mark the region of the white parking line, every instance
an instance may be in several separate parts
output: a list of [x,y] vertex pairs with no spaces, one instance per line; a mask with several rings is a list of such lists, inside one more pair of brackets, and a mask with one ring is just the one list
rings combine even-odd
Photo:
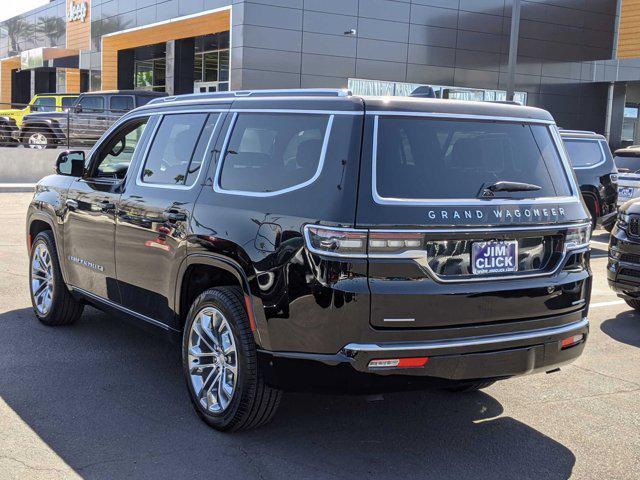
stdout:
[[603,247],[608,249],[609,245],[606,243],[593,240],[591,240],[590,244],[594,244],[598,246]]
[[623,300],[617,300],[615,301],[609,301],[603,302],[591,303],[590,306],[592,308],[604,307],[609,306],[624,304],[626,302]]

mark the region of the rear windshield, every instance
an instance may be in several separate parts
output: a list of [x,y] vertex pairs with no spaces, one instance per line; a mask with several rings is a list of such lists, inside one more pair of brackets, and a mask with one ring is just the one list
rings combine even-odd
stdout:
[[566,196],[571,194],[566,175],[549,129],[543,125],[486,121],[476,121],[423,118],[391,117],[379,117],[376,163],[376,185],[378,195],[385,198],[410,199],[439,199],[478,198],[485,188],[499,181],[532,184],[540,188],[535,190],[512,192],[496,192],[496,198],[524,198]]
[[636,173],[640,171],[640,157],[632,156],[623,156],[615,155],[614,162],[619,172],[623,173],[627,172]]
[[605,160],[604,153],[598,140],[565,139],[563,140],[566,147],[573,167],[582,168],[595,166]]

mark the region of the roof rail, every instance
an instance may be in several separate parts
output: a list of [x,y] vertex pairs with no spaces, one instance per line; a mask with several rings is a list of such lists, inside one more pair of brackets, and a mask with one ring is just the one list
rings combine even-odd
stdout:
[[561,128],[559,129],[560,133],[568,133],[579,134],[583,134],[600,135],[596,133],[597,132],[583,130],[579,130],[565,129]]
[[177,99],[183,100],[190,99],[214,99],[231,98],[254,97],[287,96],[327,96],[342,97],[351,96],[352,92],[347,89],[301,89],[275,89],[253,90],[243,90],[219,92],[212,92],[188,94],[164,97],[152,100],[147,104],[155,104],[173,101]]

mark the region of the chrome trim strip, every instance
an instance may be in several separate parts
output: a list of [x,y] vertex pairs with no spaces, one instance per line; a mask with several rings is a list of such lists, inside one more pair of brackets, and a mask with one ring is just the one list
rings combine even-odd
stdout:
[[[224,143],[219,155],[213,183],[213,190],[217,193],[253,197],[272,197],[307,187],[315,182],[321,174],[324,166],[325,159],[333,124],[334,114],[329,115],[326,127],[319,160],[318,166],[313,176],[309,179],[299,184],[279,190],[271,192],[257,192],[223,189],[220,184],[220,179],[227,150],[238,116],[238,111],[233,110],[233,116],[225,137]],[[268,112],[265,110],[258,110],[258,112]]]
[[[505,233],[524,231],[547,230],[561,230],[567,228],[572,228],[585,227],[590,225],[590,223],[564,223],[562,224],[528,225],[518,225],[516,224],[493,227],[478,226],[476,227],[451,227],[443,228],[435,227],[431,228],[413,229],[369,229],[373,233],[463,233],[507,232]],[[326,228],[334,228],[332,227],[323,227]],[[321,226],[315,225],[322,228]]]
[[[180,190],[189,190],[193,188],[197,185],[203,170],[207,169],[208,165],[207,161],[211,152],[212,143],[214,139],[222,116],[220,113],[217,113],[217,118],[208,141],[197,175],[194,181],[191,185],[187,185],[155,184],[142,181],[142,173],[147,162],[150,151],[158,131],[164,119],[165,114],[157,121],[145,150],[137,173],[135,178],[137,186],[145,187]],[[194,112],[184,111],[180,114],[189,114]],[[206,122],[202,128],[206,128]]]
[[457,114],[453,113],[427,112],[409,111],[366,111],[366,115],[383,116],[415,116],[440,118],[463,119],[506,122],[519,123],[523,122],[540,124],[555,125],[555,121],[551,120],[547,120],[516,117],[500,117],[488,115]]
[[129,309],[121,305],[78,287],[71,285],[67,285],[70,289],[78,291],[81,294],[91,299],[117,309],[151,324],[169,331],[176,332],[179,331],[157,320],[135,311]]
[[[305,114],[330,115],[332,116],[337,115],[362,115],[363,111],[350,111],[328,110],[302,109],[280,109],[258,108],[245,109],[241,108],[233,108],[228,111],[236,113],[282,113]],[[254,98],[258,100],[258,97]]]
[[563,142],[566,148],[566,142],[574,141],[587,142],[597,142],[600,149],[601,155],[601,159],[598,163],[588,166],[571,166],[575,170],[585,170],[595,168],[605,163],[606,161],[606,157],[604,149],[602,144],[603,140],[588,138],[575,138],[573,137],[569,138],[563,138]]
[[[581,203],[581,200],[577,194],[579,190],[573,180],[573,173],[566,170],[571,167],[567,165],[568,161],[563,154],[565,150],[558,147],[558,138],[554,133],[555,125],[550,124],[551,128],[550,132],[553,139],[559,156],[564,166],[565,174],[573,192],[573,196],[553,197],[544,197],[524,199],[479,199],[475,198],[445,199],[418,199],[383,197],[377,192],[377,168],[378,146],[379,117],[377,114],[374,118],[371,172],[371,188],[374,202],[380,205],[427,206],[456,206],[460,207],[472,205],[479,206],[510,205],[529,204],[533,205]],[[441,118],[458,118],[442,114]],[[492,120],[492,117],[481,117],[482,120]],[[414,115],[418,116],[431,116],[429,115]],[[367,112],[368,115],[375,112]],[[461,118],[468,118],[463,116]]]
[[421,342],[403,343],[380,343],[382,344],[370,343],[365,344],[357,343],[349,343],[341,350],[347,353],[376,352],[414,351],[429,350],[435,350],[475,346],[494,345],[498,346],[499,344],[558,335],[572,332],[589,326],[588,318],[584,317],[582,320],[561,326],[515,333],[501,334],[445,340],[438,340]]

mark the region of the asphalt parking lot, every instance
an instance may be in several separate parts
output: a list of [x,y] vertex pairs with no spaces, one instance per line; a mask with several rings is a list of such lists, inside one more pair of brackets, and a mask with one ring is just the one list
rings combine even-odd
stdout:
[[274,421],[260,430],[237,434],[220,434],[205,426],[193,413],[181,375],[177,347],[93,309],[86,309],[81,322],[69,328],[47,328],[34,320],[28,295],[27,258],[24,237],[24,219],[30,193],[0,193],[0,223],[4,232],[0,241],[0,478],[215,478],[306,479],[329,478],[370,479],[483,478],[574,478],[623,479],[640,477],[640,317],[608,290],[605,274],[607,233],[597,231],[592,243],[595,280],[590,314],[591,334],[583,357],[555,374],[523,377],[498,383],[481,393],[458,395],[441,392],[414,392],[372,397],[348,397],[287,394]]

